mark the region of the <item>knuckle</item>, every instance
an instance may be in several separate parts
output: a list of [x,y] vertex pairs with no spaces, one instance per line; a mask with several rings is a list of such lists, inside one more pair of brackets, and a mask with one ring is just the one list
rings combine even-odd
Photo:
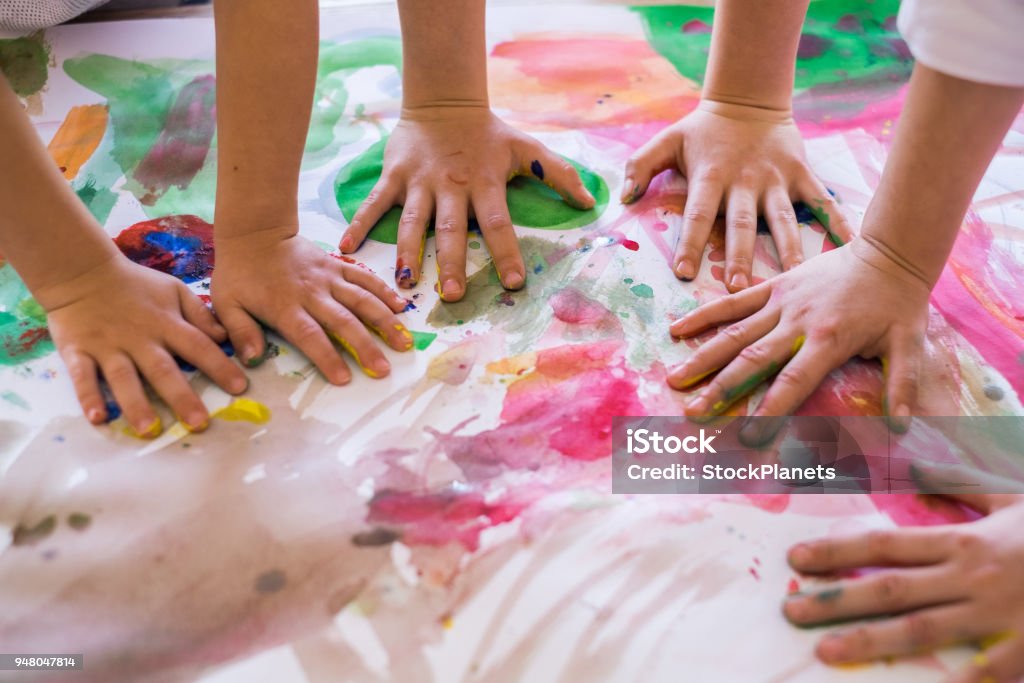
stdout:
[[755,344],[744,348],[739,355],[739,358],[759,366],[765,365],[770,359],[770,355],[767,349],[763,345]]
[[805,387],[808,383],[808,377],[806,372],[797,366],[790,365],[786,366],[776,377],[774,381],[788,387],[795,388]]
[[135,377],[135,371],[134,366],[127,362],[119,362],[110,363],[104,370],[104,375],[107,381],[111,383],[117,383],[129,380]]
[[688,224],[703,224],[711,222],[715,219],[716,215],[711,212],[707,207],[698,206],[687,207],[683,214],[684,221]]
[[453,219],[445,219],[437,222],[435,226],[435,232],[441,235],[450,236],[456,236],[461,233],[462,229],[460,223]]
[[147,370],[147,374],[150,380],[154,383],[161,383],[175,378],[179,371],[176,365],[172,362],[168,360],[159,360],[150,364]]
[[937,636],[937,630],[935,622],[933,618],[924,613],[915,613],[904,618],[904,628],[906,632],[907,640],[913,650],[923,649],[935,643]]
[[902,576],[898,574],[892,573],[881,577],[874,586],[877,598],[885,604],[891,606],[901,605],[905,601],[908,590],[906,579]]
[[743,272],[749,272],[752,267],[752,258],[746,254],[734,254],[729,260],[733,269]]
[[842,324],[835,320],[826,320],[819,323],[814,330],[813,336],[818,341],[824,344],[835,345],[839,342],[842,332]]
[[732,230],[739,231],[748,232],[756,230],[757,219],[755,214],[749,211],[744,210],[735,212],[729,219],[729,226]]
[[746,327],[741,323],[737,323],[721,329],[718,334],[728,340],[740,344],[744,344],[746,339]]
[[786,207],[775,209],[772,215],[775,221],[775,222],[786,225],[793,225],[797,222],[795,213],[792,208]]
[[896,540],[892,532],[885,530],[874,530],[868,533],[866,540],[868,551],[873,557],[884,558],[889,557],[893,546]]
[[492,232],[503,232],[512,230],[511,222],[509,218],[499,213],[486,214],[480,224],[483,229]]
[[296,339],[302,342],[309,342],[320,338],[323,334],[323,330],[321,326],[310,320],[304,320],[297,323],[293,326],[293,333]]
[[424,219],[421,213],[415,210],[406,209],[402,214],[399,222],[402,227],[419,227],[423,224]]
[[700,170],[697,174],[696,178],[698,182],[704,183],[721,184],[725,174],[719,166],[711,165]]

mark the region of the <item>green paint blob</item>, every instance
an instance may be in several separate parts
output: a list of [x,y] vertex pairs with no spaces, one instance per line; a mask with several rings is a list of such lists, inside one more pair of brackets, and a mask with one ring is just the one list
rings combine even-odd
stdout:
[[83,531],[91,525],[92,519],[89,514],[75,512],[77,513],[72,513],[68,516],[67,521],[68,525],[73,529],[77,531]]
[[639,284],[631,287],[630,290],[634,295],[641,298],[650,299],[654,299],[654,291],[648,284]]
[[31,296],[27,288],[9,264],[0,268],[0,365],[15,365],[47,355],[53,352],[55,348],[49,334],[46,321],[46,313]]
[[[907,78],[912,68],[912,59],[896,32],[893,19],[899,10],[899,0],[831,0],[811,3],[803,30],[796,70],[795,87],[799,91],[821,85],[846,83],[850,81],[880,81],[890,77]],[[710,27],[715,11],[709,7],[669,6],[632,7],[644,22],[650,44],[685,77],[697,83],[703,83],[711,40]]]
[[13,546],[30,546],[35,545],[41,542],[51,535],[56,528],[57,522],[55,515],[49,515],[31,527],[24,524],[19,524],[14,528],[12,542]]
[[423,332],[412,330],[410,332],[413,338],[414,349],[421,351],[425,350],[434,342],[437,337],[437,333]]
[[[595,207],[587,211],[581,211],[570,206],[553,190],[534,178],[519,176],[509,182],[507,195],[509,210],[513,223],[519,226],[555,230],[569,230],[587,225],[597,220],[606,208],[609,200],[609,189],[602,177],[573,161],[569,160],[579,172],[584,184],[597,201]],[[383,167],[383,157],[387,142],[385,137],[340,170],[335,180],[335,196],[345,218],[350,221],[378,181]],[[387,213],[369,233],[369,239],[396,245],[401,209],[396,207]]]
[[25,410],[30,410],[30,405],[25,399],[18,394],[12,391],[5,391],[0,394],[0,399],[1,399],[10,404]]
[[48,77],[49,52],[40,32],[31,36],[7,40],[0,40],[0,68],[14,92],[21,97],[28,97],[37,93],[45,87]]

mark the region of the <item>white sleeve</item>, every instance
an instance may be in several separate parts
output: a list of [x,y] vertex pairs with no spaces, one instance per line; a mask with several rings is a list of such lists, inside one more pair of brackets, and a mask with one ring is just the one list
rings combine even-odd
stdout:
[[65,22],[109,0],[0,0],[0,30],[22,33],[36,30]]
[[1002,86],[1024,86],[1024,0],[904,0],[899,13],[898,27],[916,60],[937,71],[966,80]]

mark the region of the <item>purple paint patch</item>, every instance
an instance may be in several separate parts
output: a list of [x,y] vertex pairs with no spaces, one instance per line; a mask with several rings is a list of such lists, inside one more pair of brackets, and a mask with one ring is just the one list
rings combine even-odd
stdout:
[[697,19],[693,19],[682,25],[682,32],[685,34],[708,34],[712,32],[712,27],[704,21]]
[[825,38],[812,34],[801,34],[798,49],[798,58],[803,59],[812,59],[820,56],[831,46],[831,41]]

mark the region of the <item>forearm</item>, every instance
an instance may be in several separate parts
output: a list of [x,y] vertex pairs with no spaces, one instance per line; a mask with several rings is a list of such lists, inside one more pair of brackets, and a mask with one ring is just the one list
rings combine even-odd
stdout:
[[790,111],[797,53],[801,31],[809,0],[720,0],[715,11],[711,49],[703,91],[703,98],[708,101],[750,106],[783,111]]
[[912,77],[908,97],[898,125],[894,144],[877,191],[865,218],[862,236],[930,288],[935,284],[946,262],[974,193],[995,153],[1024,102],[1024,89],[985,85],[951,77],[918,64]]
[[414,115],[418,111],[435,107],[458,106],[473,106],[488,107],[487,64],[485,29],[485,0],[480,0],[399,0],[403,40],[403,115]]
[[317,0],[217,0],[214,5],[217,41],[218,192],[216,205],[215,228],[217,237],[232,237],[267,228],[290,227],[297,230],[298,179],[312,109],[319,46],[318,11]]
[[49,155],[4,77],[0,74],[0,208],[0,250],[18,272],[29,288],[46,308],[45,291],[52,286],[71,280],[107,262],[120,252],[72,190]]

